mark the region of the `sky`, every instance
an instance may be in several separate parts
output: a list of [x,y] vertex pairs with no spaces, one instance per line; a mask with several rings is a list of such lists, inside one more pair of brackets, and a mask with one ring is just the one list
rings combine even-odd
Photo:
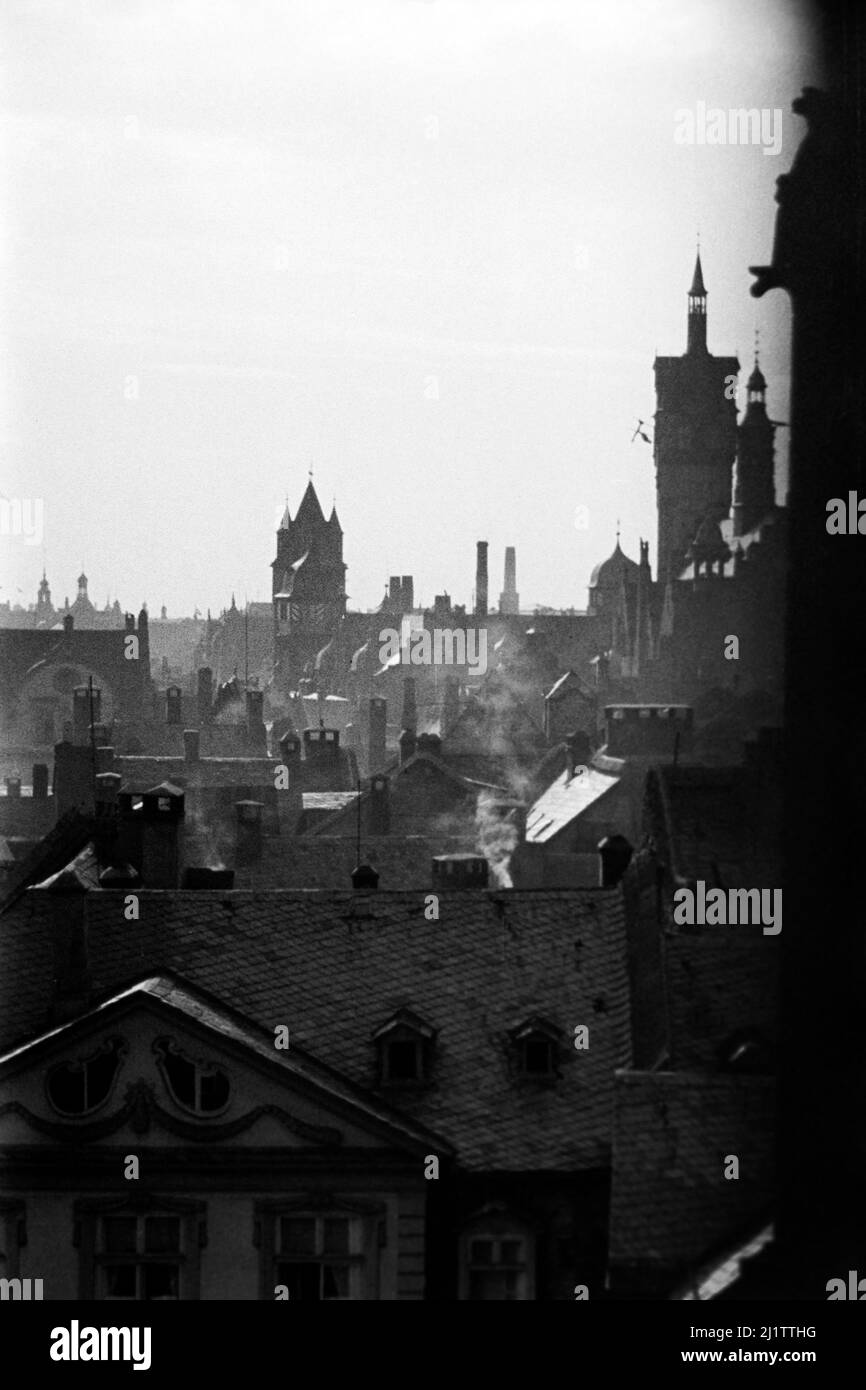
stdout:
[[[772,419],[788,420],[790,308],[783,292],[752,300],[748,266],[770,261],[776,177],[787,171],[805,128],[789,107],[803,85],[821,81],[806,8],[794,0],[106,0],[6,0],[0,15],[2,260],[1,494],[41,505],[41,533],[0,535],[0,601],[32,602],[44,563],[55,603],[72,597],[83,566],[92,600],[174,616],[269,598],[276,525],[287,500],[295,513],[310,473],[327,514],[335,497],[343,532],[350,609],[374,607],[390,574],[413,574],[417,603],[447,590],[457,602],[472,602],[476,540],[488,540],[492,603],[500,593],[505,545],[516,545],[520,606],[584,607],[591,568],[612,551],[618,518],[623,549],[637,559],[639,538],[657,539],[652,448],[631,435],[639,418],[652,435],[654,355],[682,353],[697,232],[708,293],[708,347],[751,368],[757,327]],[[759,143],[682,143],[682,113],[700,106],[778,111],[779,153]],[[786,429],[778,430],[777,496],[784,501]]]

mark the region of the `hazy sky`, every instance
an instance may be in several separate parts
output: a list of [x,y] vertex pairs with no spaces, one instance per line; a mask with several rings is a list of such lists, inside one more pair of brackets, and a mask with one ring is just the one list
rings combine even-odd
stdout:
[[[470,601],[477,539],[489,541],[491,600],[501,589],[504,546],[516,545],[520,602],[584,607],[590,568],[611,551],[619,515],[624,548],[636,558],[639,535],[656,542],[654,469],[649,445],[629,442],[638,415],[652,424],[654,354],[684,351],[686,299],[699,227],[709,302],[709,348],[751,367],[754,329],[759,324],[771,416],[787,421],[790,313],[786,295],[750,298],[748,267],[771,257],[775,179],[788,169],[805,126],[789,109],[804,82],[819,80],[803,10],[789,0],[305,0],[7,0],[3,7],[3,493],[44,501],[44,547],[0,536],[2,599],[32,601],[44,558],[56,603],[72,596],[83,564],[93,600],[179,613],[269,596],[276,519],[287,494],[294,513],[312,469],[325,510],[337,494],[351,607],[377,604],[389,573],[412,573],[422,602],[443,590]],[[678,145],[675,112],[710,107],[781,109],[781,153],[755,145]],[[575,529],[576,507],[588,507],[589,529]]]

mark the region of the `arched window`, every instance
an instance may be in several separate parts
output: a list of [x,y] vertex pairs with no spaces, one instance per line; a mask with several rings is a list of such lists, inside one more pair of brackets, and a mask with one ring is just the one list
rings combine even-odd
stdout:
[[224,1110],[229,1103],[230,1085],[227,1074],[214,1064],[188,1056],[170,1038],[162,1037],[154,1041],[153,1048],[162,1077],[172,1097],[179,1106],[197,1115],[214,1115]]
[[127,1047],[121,1038],[112,1037],[104,1040],[94,1052],[83,1058],[62,1062],[50,1068],[46,1078],[46,1089],[49,1101],[60,1114],[79,1117],[92,1113],[104,1103],[110,1094]]

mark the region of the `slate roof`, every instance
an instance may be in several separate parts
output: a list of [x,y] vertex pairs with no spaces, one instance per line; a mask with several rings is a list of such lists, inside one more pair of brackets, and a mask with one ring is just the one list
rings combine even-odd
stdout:
[[38,1057],[45,1049],[67,1038],[77,1038],[90,1027],[100,1027],[142,1003],[155,1005],[170,1020],[174,1018],[217,1035],[222,1039],[241,1045],[271,1070],[306,1087],[314,1087],[329,1100],[354,1111],[361,1124],[370,1124],[416,1146],[429,1147],[431,1141],[442,1145],[441,1151],[450,1152],[447,1143],[424,1128],[410,1123],[380,1101],[376,1101],[299,1048],[294,1037],[286,1050],[275,1049],[273,1031],[256,1027],[209,995],[191,987],[184,981],[166,974],[144,979],[119,992],[85,1014],[52,1029],[0,1057],[0,1069],[17,1068]]
[[[235,865],[235,887],[242,888],[347,890],[350,885],[350,876],[358,861],[356,838],[348,834],[325,837],[313,834],[264,837],[260,863],[246,867]],[[478,839],[474,830],[471,838],[452,835],[379,836],[362,835],[362,859],[379,873],[381,890],[403,890],[421,889],[431,884],[433,855],[475,849]],[[596,873],[589,883],[597,883],[597,860]]]
[[[94,999],[104,998],[149,973],[170,969],[267,1029],[286,1022],[299,1046],[364,1089],[377,1089],[376,1053],[371,1034],[399,1008],[411,1008],[438,1032],[431,1086],[384,1097],[409,1118],[442,1134],[456,1148],[460,1164],[471,1170],[575,1170],[605,1166],[609,1160],[615,1070],[631,1062],[623,900],[620,890],[439,891],[439,921],[425,920],[425,892],[187,892],[138,890],[140,920],[132,925],[123,918],[123,893],[96,891],[84,896]],[[54,961],[53,935],[64,901],[34,889],[0,923],[0,980],[7,981],[0,1018],[0,1047],[12,1047],[48,1026]],[[519,1080],[512,1074],[508,1032],[536,1013],[564,1030],[559,1079],[550,1085]],[[590,1048],[579,1052],[568,1045],[575,1025],[584,1023],[590,1027]]]
[[[747,1233],[770,1209],[775,1190],[773,1154],[774,1079],[748,1076],[634,1072],[617,1076],[611,1203],[609,1261],[612,1269],[678,1274],[728,1245],[737,1233]],[[739,1179],[724,1178],[726,1155],[739,1157]]]
[[164,781],[171,781],[180,791],[205,788],[259,785],[273,787],[275,769],[279,761],[262,757],[213,757],[191,762],[182,757],[156,757],[137,755],[122,755],[115,758],[112,770],[118,772],[124,779],[123,790],[141,793]]
[[548,842],[576,818],[618,785],[620,779],[587,764],[584,773],[569,778],[567,767],[538,798],[527,813],[526,834],[527,842],[541,844]]
[[764,936],[761,926],[705,927],[664,935],[664,958],[667,987],[670,1052],[673,1065],[686,1068],[719,1067],[721,1046],[738,1033],[760,1034],[767,1049],[771,1049],[775,1035],[779,988],[780,936]]

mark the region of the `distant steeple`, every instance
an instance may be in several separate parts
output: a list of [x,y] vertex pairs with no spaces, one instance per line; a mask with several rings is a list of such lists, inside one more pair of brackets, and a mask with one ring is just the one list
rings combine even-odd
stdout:
[[733,485],[733,535],[739,536],[751,531],[773,510],[775,503],[774,425],[768,418],[766,410],[766,381],[759,365],[758,337],[756,332],[754,367],[747,383],[747,401],[745,413],[737,431],[737,448]]
[[703,277],[700,252],[698,248],[691,286],[688,292],[687,348],[688,354],[706,352],[707,348],[706,332],[707,294]]

